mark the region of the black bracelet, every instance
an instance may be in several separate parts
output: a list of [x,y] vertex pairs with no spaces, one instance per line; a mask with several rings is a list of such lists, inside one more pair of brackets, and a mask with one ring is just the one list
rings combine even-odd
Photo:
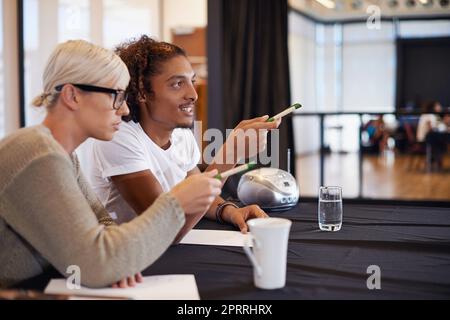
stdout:
[[234,203],[229,201],[225,201],[218,206],[217,206],[215,214],[216,218],[216,221],[220,224],[225,224],[225,221],[223,221],[222,217],[221,217],[223,209],[227,206],[230,205],[236,208],[240,208]]

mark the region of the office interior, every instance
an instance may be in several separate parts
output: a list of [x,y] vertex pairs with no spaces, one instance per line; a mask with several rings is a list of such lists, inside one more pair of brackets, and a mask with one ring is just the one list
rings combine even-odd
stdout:
[[[435,101],[441,104],[440,119],[446,119],[450,104],[448,85],[450,71],[450,8],[447,1],[323,1],[293,0],[288,2],[287,31],[288,64],[286,84],[290,102],[300,102],[303,106],[289,121],[289,144],[279,146],[281,168],[291,167],[300,186],[300,198],[316,198],[320,185],[340,185],[345,199],[418,201],[444,203],[450,200],[449,168],[450,159],[446,151],[438,165],[434,164],[425,144],[417,141],[416,132],[419,119],[425,105]],[[25,0],[21,1],[1,1],[0,96],[0,138],[22,127],[37,124],[43,119],[45,111],[37,110],[30,106],[30,101],[40,90],[42,73],[47,57],[57,43],[70,39],[84,39],[111,49],[126,40],[144,34],[179,45],[186,49],[199,78],[196,120],[202,121],[202,128],[232,128],[240,119],[227,113],[228,106],[221,102],[228,93],[223,79],[225,67],[220,67],[222,45],[217,40],[224,27],[218,26],[220,5],[217,1],[197,0],[134,0],[130,1],[112,0]],[[380,123],[383,129],[383,142],[374,141],[372,135]],[[250,96],[250,104],[257,104],[266,98],[263,91]],[[238,115],[252,117],[261,115],[255,108]],[[273,99],[272,111],[281,111],[284,105],[276,105],[277,99]],[[228,99],[240,105],[242,96]],[[262,32],[268,33],[273,26],[268,26]]]

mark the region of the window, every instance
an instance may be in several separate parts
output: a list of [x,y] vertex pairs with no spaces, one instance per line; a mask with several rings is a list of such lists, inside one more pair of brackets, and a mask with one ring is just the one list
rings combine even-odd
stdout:
[[448,20],[421,21],[416,20],[412,20],[408,21],[400,21],[399,36],[402,38],[423,38],[442,37],[446,37],[450,36],[450,21]]
[[297,101],[308,107],[308,111],[313,112],[317,111],[316,94],[316,50],[315,33],[316,31],[314,23],[303,17],[291,12],[289,16],[289,46],[291,87],[292,101]]
[[342,77],[343,81],[343,88],[342,92],[343,96],[343,111],[350,112],[350,111],[365,112],[394,112],[395,90],[395,54],[394,27],[392,23],[388,22],[382,22],[380,30],[369,30],[365,23],[359,23],[344,25],[343,30],[343,73]]
[[103,7],[104,16],[103,23],[103,45],[108,48],[113,48],[128,39],[141,36],[143,34],[153,37],[158,37],[159,33],[158,15],[159,13],[159,4],[157,0],[103,0]]
[[[380,29],[368,29],[365,21],[344,23],[324,24],[312,21],[292,11],[289,18],[289,39],[292,101],[305,103],[299,115],[306,111],[313,114],[294,118],[294,139],[297,155],[297,178],[303,196],[317,196],[319,175],[323,180],[323,185],[342,185],[344,197],[354,198],[405,199],[439,200],[448,198],[446,191],[438,192],[433,188],[443,177],[439,175],[425,175],[419,170],[413,172],[411,164],[421,157],[408,154],[408,135],[402,131],[401,122],[392,114],[381,117],[364,113],[387,113],[395,111],[396,77],[397,66],[396,39],[450,37],[450,20],[416,20],[382,21]],[[322,116],[324,139],[322,149],[319,142],[320,132],[318,128]],[[346,115],[332,115],[331,112],[344,112]],[[438,49],[441,56],[446,57],[442,49]],[[428,80],[430,86],[441,88]],[[326,114],[314,115],[315,111]],[[444,65],[438,63],[438,69]]]
[[77,1],[67,0],[24,0],[24,24],[25,72],[25,121],[27,126],[41,123],[46,113],[45,109],[32,107],[31,102],[34,97],[42,92],[42,75],[49,56],[56,45],[70,39],[83,39],[108,48],[113,48],[125,40],[145,34],[155,37],[159,37],[159,0],[81,0]]
[[5,134],[5,109],[4,82],[4,63],[3,40],[3,0],[0,0],[0,140]]
[[24,0],[24,45],[25,55],[24,60],[25,74],[25,121],[27,126],[34,125],[42,121],[46,113],[45,109],[32,107],[31,102],[35,96],[42,93],[42,75],[49,56],[57,43],[71,39],[80,39],[90,40],[89,35],[89,0],[83,0],[75,2],[67,0],[52,0],[48,1],[28,0]]
[[63,42],[72,39],[83,39],[91,42],[90,33],[90,7],[89,0],[80,0],[76,1],[70,0],[59,0],[58,9],[58,42]]

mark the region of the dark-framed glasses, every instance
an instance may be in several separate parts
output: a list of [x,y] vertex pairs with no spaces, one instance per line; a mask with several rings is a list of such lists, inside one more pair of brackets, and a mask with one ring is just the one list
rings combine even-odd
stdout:
[[[114,94],[114,98],[113,107],[114,110],[118,110],[120,109],[127,98],[127,94],[125,90],[106,88],[97,86],[80,84],[71,84],[74,86],[84,91],[91,92],[96,92]],[[57,91],[61,91],[64,85],[63,83],[63,85],[59,85],[55,87],[56,92]]]

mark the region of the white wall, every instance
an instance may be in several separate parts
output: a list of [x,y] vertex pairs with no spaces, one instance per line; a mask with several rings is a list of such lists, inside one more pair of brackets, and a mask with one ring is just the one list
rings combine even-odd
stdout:
[[205,27],[207,24],[207,0],[161,0],[163,7],[163,38],[162,40],[170,42],[171,40],[171,29],[177,27]]

